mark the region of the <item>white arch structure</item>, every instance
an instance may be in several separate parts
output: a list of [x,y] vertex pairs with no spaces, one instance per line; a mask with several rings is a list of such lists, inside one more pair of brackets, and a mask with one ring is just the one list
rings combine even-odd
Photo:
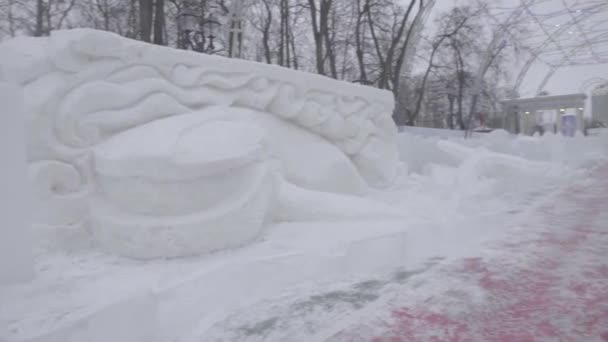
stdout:
[[[560,69],[567,66],[608,64],[608,2],[604,0],[588,0],[583,2],[572,0],[519,0],[518,5],[506,10],[508,14],[505,19],[500,19],[498,14],[489,9],[486,10],[487,17],[495,23],[496,27],[478,70],[473,91],[473,103],[469,117],[471,119],[476,110],[476,100],[481,90],[481,85],[495,51],[501,47],[510,37],[521,39],[512,32],[517,25],[531,26],[532,30],[543,33],[525,38],[522,44],[527,52],[531,55],[526,61],[518,74],[512,89],[516,94],[534,63],[542,63],[548,66],[549,70],[537,88],[537,93],[541,92],[552,77]],[[499,9],[504,14],[504,7]]]
[[[549,1],[545,0],[534,0],[531,4],[522,2],[520,6],[525,8],[528,15],[544,32],[547,37],[539,44],[527,50],[531,55],[525,63],[518,75],[513,87],[514,92],[518,91],[533,64],[539,61],[549,66],[549,70],[537,88],[537,93],[541,92],[552,77],[560,68],[570,66],[608,63],[608,52],[598,52],[598,47],[608,45],[608,27],[590,27],[592,24],[586,26],[587,21],[594,23],[593,19],[597,17],[600,24],[608,18],[608,2],[602,1],[595,1],[575,2],[564,0]],[[534,4],[552,2],[562,5],[562,10],[550,15],[538,15],[530,9]],[[553,48],[557,48],[559,56],[556,60],[546,59],[547,49]],[[573,35],[577,38],[578,42],[568,45],[567,39],[563,40],[564,36],[568,38]],[[554,21],[566,17],[564,23],[546,24],[543,19]],[[553,26],[557,28],[553,31],[548,31],[545,26]],[[587,51],[592,58],[586,58]],[[557,52],[549,50],[549,54]],[[607,18],[602,21],[602,17]]]

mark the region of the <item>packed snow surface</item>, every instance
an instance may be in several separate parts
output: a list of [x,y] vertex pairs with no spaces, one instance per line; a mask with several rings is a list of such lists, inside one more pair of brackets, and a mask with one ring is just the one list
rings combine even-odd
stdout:
[[[604,131],[570,138],[549,134],[539,137],[515,137],[501,130],[464,140],[460,132],[415,129],[398,134],[390,116],[394,103],[388,92],[267,65],[167,49],[95,31],[79,30],[56,33],[48,38],[11,40],[0,47],[0,75],[24,91],[29,173],[36,202],[30,210],[38,223],[33,228],[35,279],[25,283],[0,287],[0,341],[72,342],[93,341],[172,341],[259,340],[294,341],[327,340],[341,330],[333,315],[345,315],[340,324],[348,325],[349,310],[360,308],[380,297],[378,283],[368,280],[389,274],[405,280],[411,272],[421,273],[441,260],[478,255],[487,243],[513,232],[514,224],[534,218],[536,202],[549,200],[572,183],[598,176],[588,171],[608,161],[608,134]],[[345,284],[356,283],[356,291],[338,290]]]
[[[10,341],[82,341],[81,337],[102,336],[100,340],[127,341],[189,341],[210,340],[276,341],[288,339],[296,341],[325,340],[352,323],[348,318],[351,312],[372,303],[382,288],[367,280],[390,274],[419,274],[432,265],[463,256],[476,256],[483,251],[484,245],[520,228],[522,223],[537,218],[532,208],[538,202],[551,202],[554,195],[574,182],[585,183],[592,168],[608,161],[608,134],[602,132],[590,137],[516,137],[497,131],[471,140],[436,138],[402,133],[399,137],[401,156],[409,171],[403,170],[396,185],[386,190],[372,192],[371,197],[393,209],[396,213],[354,218],[351,222],[324,220],[279,223],[267,230],[259,241],[249,246],[218,253],[206,257],[141,262],[103,254],[88,235],[75,227],[36,226],[36,280],[26,285],[3,287],[1,293],[0,321],[7,327],[0,336]],[[334,206],[353,213],[366,211],[368,203],[357,204],[337,201]],[[132,324],[125,327],[116,312],[133,312]],[[350,292],[343,289],[348,284],[360,284]]]

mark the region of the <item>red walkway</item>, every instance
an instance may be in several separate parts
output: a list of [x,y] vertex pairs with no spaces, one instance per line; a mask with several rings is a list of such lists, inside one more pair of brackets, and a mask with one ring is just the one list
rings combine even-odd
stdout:
[[551,203],[546,203],[536,210],[532,220],[507,241],[492,245],[482,257],[463,260],[443,266],[431,278],[419,280],[390,299],[390,313],[371,319],[367,318],[335,337],[344,341],[431,341],[435,342],[486,341],[514,342],[543,341],[601,342],[608,341],[608,165],[592,170],[591,181],[574,184],[562,193]]

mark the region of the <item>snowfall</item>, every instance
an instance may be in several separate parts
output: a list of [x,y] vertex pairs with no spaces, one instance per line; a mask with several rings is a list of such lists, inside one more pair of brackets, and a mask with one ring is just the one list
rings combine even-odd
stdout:
[[[7,119],[1,142],[3,155],[10,156],[25,134],[30,185],[25,185],[24,171],[10,173],[11,165],[25,164],[19,156],[3,158],[3,203],[22,202],[29,209],[1,213],[14,223],[33,227],[18,240],[0,242],[0,267],[27,276],[28,258],[34,273],[28,280],[0,285],[0,342],[300,341],[606,341],[608,329],[608,131],[600,129],[570,137],[548,133],[542,136],[516,136],[499,130],[465,139],[463,132],[416,128],[398,132],[385,121],[390,118],[390,96],[383,92],[247,62],[223,62],[220,58],[204,56],[202,74],[190,76],[191,82],[217,82],[204,90],[187,83],[189,75],[173,79],[180,63],[194,73],[201,57],[186,52],[171,52],[101,33],[77,30],[42,39],[17,39],[0,46],[0,75],[8,85],[0,87],[3,119],[19,111],[26,114],[26,132],[9,131],[10,121],[19,127],[19,118]],[[318,118],[340,116],[349,103],[322,112],[326,95],[362,102],[352,110],[370,115],[367,136],[344,138],[328,129],[349,124],[347,119],[323,126]],[[54,176],[70,184],[57,199],[37,188],[52,182]],[[220,103],[197,103],[196,93],[208,89]],[[93,156],[95,170],[81,179],[83,156]],[[302,94],[308,97],[302,111],[284,115]],[[308,91],[284,94],[281,82],[292,82]],[[76,184],[96,179],[103,192]],[[31,199],[20,197],[31,185],[35,190]],[[180,86],[151,81],[162,76]],[[276,87],[267,104],[263,90]],[[17,91],[25,92],[25,103],[19,104]],[[303,117],[315,109],[324,115]],[[374,117],[374,110],[386,111],[382,118]],[[209,70],[230,73],[208,76]],[[255,77],[243,80],[238,71]],[[63,164],[77,165],[66,173]]]

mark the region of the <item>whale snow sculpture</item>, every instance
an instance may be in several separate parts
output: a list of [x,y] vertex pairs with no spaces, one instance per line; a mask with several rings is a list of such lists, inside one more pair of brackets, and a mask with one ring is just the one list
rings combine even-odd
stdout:
[[403,214],[364,197],[369,189],[389,186],[399,173],[396,132],[391,116],[393,105],[392,93],[280,67],[189,52],[137,42],[106,32],[81,29],[55,32],[49,38],[17,38],[0,45],[0,80],[21,86],[28,101],[26,105],[30,175],[38,202],[37,221],[50,224],[86,223],[102,246],[116,253],[137,258],[173,257],[200,254],[245,244],[258,237],[268,222],[327,219],[361,219],[379,217],[398,217]]

